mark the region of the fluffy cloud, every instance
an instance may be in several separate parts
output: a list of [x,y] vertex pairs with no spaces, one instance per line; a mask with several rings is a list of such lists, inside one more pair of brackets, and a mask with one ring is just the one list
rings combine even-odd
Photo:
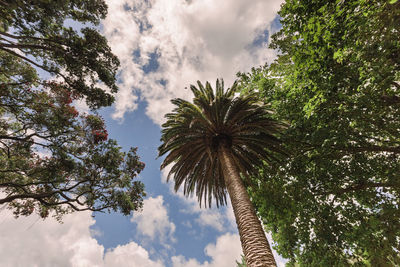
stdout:
[[70,214],[65,216],[62,225],[51,218],[44,220],[35,215],[15,219],[10,211],[5,209],[3,204],[0,214],[0,234],[1,238],[0,249],[1,266],[10,267],[36,266],[45,267],[49,266],[98,267],[128,266],[163,267],[162,263],[158,261],[154,261],[149,258],[149,255],[145,249],[133,242],[127,244],[105,252],[103,247],[93,238],[89,227],[95,223],[90,212],[83,212]]
[[118,246],[114,249],[106,253],[104,259],[105,266],[121,266],[142,267],[163,267],[164,265],[159,261],[156,262],[149,260],[149,254],[145,249],[133,242],[131,242],[126,245],[122,246]]
[[161,243],[167,246],[168,241],[176,242],[173,236],[175,229],[175,223],[170,222],[166,207],[163,205],[164,201],[162,196],[159,196],[155,198],[150,197],[150,198],[144,200],[144,207],[142,212],[135,212],[131,220],[131,221],[137,223],[137,229],[140,234],[148,237],[152,240],[158,239]]
[[236,71],[247,71],[253,66],[261,65],[266,61],[270,61],[275,56],[274,52],[261,45],[253,45],[255,40],[264,34],[264,30],[269,29],[282,0],[265,1],[257,0],[250,2],[243,0],[228,0],[224,1],[204,0],[108,0],[109,14],[103,24],[103,30],[114,52],[121,59],[120,90],[116,102],[114,118],[119,119],[123,118],[125,112],[134,110],[137,106],[138,96],[148,102],[147,115],[154,121],[160,124],[163,120],[163,115],[171,109],[170,99],[175,97],[190,98],[189,90],[183,89],[197,80],[215,82],[216,78],[223,77],[228,86],[234,81]]
[[[149,254],[144,248],[133,242],[105,251],[103,246],[98,243],[91,232],[90,228],[95,222],[90,212],[73,213],[65,216],[62,225],[51,218],[43,220],[35,215],[15,219],[10,211],[2,206],[0,214],[0,234],[1,238],[0,249],[1,266],[8,267],[30,266],[35,267],[59,266],[64,267],[115,267],[120,266],[143,267],[161,267],[165,265],[160,261],[150,260]],[[211,261],[200,263],[194,259],[187,259],[181,255],[172,257],[171,259],[174,267],[214,267],[235,266],[235,260],[240,259],[241,249],[238,235],[226,233],[218,238],[215,244],[208,244],[204,251],[207,256],[211,257]],[[277,256],[278,266],[284,266],[284,260]]]
[[[208,244],[204,250],[205,254],[211,258],[211,261],[206,261],[202,263],[198,262],[197,260],[192,258],[188,259],[181,255],[177,256],[173,256],[171,259],[174,267],[229,267],[236,266],[236,260],[240,262],[242,253],[243,254],[242,250],[239,236],[236,234],[226,233],[226,234],[219,236],[215,244]],[[284,267],[287,261],[280,256],[274,251],[273,251],[276,262],[278,267]],[[271,239],[270,235],[268,235],[269,242]]]
[[[200,226],[207,227],[211,227],[221,232],[227,231],[231,231],[236,232],[236,222],[233,214],[232,205],[231,207],[229,195],[227,201],[228,205],[224,207],[216,208],[215,205],[211,208],[200,208],[199,204],[196,198],[191,198],[185,201],[189,207],[188,212],[194,214],[198,214],[198,216],[195,220]],[[179,196],[183,199],[182,195]]]
[[197,223],[202,226],[210,226],[218,230],[218,231],[222,231],[225,230],[225,229],[224,225],[225,221],[220,211],[216,210],[211,210],[207,209],[209,210],[203,210],[199,211],[199,216],[196,220]]
[[217,239],[216,244],[208,244],[205,249],[205,254],[211,258],[210,262],[206,261],[200,264],[196,259],[191,259],[187,260],[184,256],[173,256],[172,259],[173,267],[229,267],[236,266],[236,260],[239,260],[242,253],[239,236],[235,234],[224,234]]
[[[176,192],[174,192],[172,180],[170,182],[170,192],[182,199],[188,208],[181,211],[185,213],[196,214],[198,217],[194,221],[201,226],[206,227],[211,227],[221,232],[226,232],[237,233],[237,226],[232,207],[230,203],[229,195],[227,201],[228,205],[219,209],[213,208],[212,209],[200,208],[197,200],[194,196],[188,198],[183,194],[183,190],[180,189]],[[206,265],[211,263],[205,262],[204,265],[199,263],[194,259],[187,260],[182,256],[173,257],[174,264],[178,266],[187,266],[191,267],[200,266],[217,266],[219,265]],[[278,267],[284,267],[287,260],[283,258],[273,249],[273,253]],[[166,184],[166,177],[171,167],[170,165],[161,172],[161,181]],[[269,242],[273,247],[274,243],[271,234],[266,233]],[[185,223],[187,227],[192,228],[192,225]],[[187,265],[179,265],[181,264],[189,264]]]
[[233,229],[237,229],[236,221],[234,215],[233,209],[232,209],[231,205],[228,205],[228,206],[225,211],[225,217],[229,223],[229,224],[232,230]]

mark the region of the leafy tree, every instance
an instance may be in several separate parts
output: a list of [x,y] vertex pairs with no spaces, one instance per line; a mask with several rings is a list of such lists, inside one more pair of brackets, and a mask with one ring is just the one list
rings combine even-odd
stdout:
[[[97,85],[100,80],[112,93],[117,91],[116,80],[116,72],[120,61],[112,53],[107,41],[93,26],[97,25],[107,15],[107,6],[103,0],[69,0],[65,1],[61,0],[48,1],[38,0],[14,0],[10,1],[2,0],[0,4],[0,46],[1,56],[14,60],[18,58],[54,76],[61,77],[71,90],[76,91],[87,98],[87,103],[92,107],[108,106],[113,102],[113,96]],[[71,27],[67,27],[68,23],[79,23],[84,26],[88,23],[90,27],[83,27],[79,32]],[[15,80],[17,76],[10,76],[6,70],[3,74],[11,80]]]
[[119,211],[126,214],[141,207],[144,187],[141,182],[132,180],[144,167],[133,148],[127,153],[123,152],[114,140],[108,140],[108,135],[102,119],[97,115],[84,114],[80,115],[71,103],[77,96],[71,93],[66,85],[53,82],[37,87],[28,84],[17,88],[2,88],[0,95],[2,100],[0,104],[0,186],[3,194],[0,199],[0,204],[8,203],[9,208],[14,210],[15,215],[29,215],[35,211],[43,217],[47,217],[50,211],[55,211],[55,215],[59,218],[66,212],[88,210],[95,211],[110,210]]
[[[99,0],[72,1],[14,0],[12,1],[0,1],[0,196],[0,204],[6,204],[17,215],[31,215],[34,211],[44,218],[51,212],[59,219],[67,212],[86,210],[96,211],[113,210],[128,214],[132,211],[141,208],[144,189],[142,182],[133,180],[144,167],[133,148],[127,153],[123,152],[114,139],[109,141],[103,120],[93,111],[88,114],[79,114],[74,105],[74,101],[83,100],[93,109],[112,104],[113,98],[112,94],[117,91],[115,75],[120,62],[112,53],[105,38],[93,28],[106,15],[107,7],[103,1]],[[77,22],[91,27],[83,27],[80,33],[65,25]]]
[[160,168],[165,168],[168,164],[173,164],[168,176],[168,180],[173,175],[176,190],[183,186],[184,195],[191,195],[195,193],[200,203],[204,202],[210,206],[214,197],[217,206],[226,204],[226,190],[229,194],[237,223],[243,250],[248,266],[276,266],[273,255],[260,222],[251,203],[242,179],[257,172],[255,165],[262,164],[263,160],[270,162],[276,160],[275,154],[281,153],[279,140],[274,136],[283,127],[271,119],[266,107],[260,102],[255,94],[235,97],[238,88],[236,83],[224,92],[223,83],[217,80],[215,94],[208,81],[205,86],[198,82],[198,88],[192,85],[191,89],[194,95],[193,103],[180,99],[175,99],[171,102],[177,106],[172,112],[166,115],[167,121],[163,126],[161,139],[162,144],[159,148],[160,156],[168,154]]
[[279,49],[281,53],[273,65],[255,69],[249,74],[239,74],[244,91],[258,91],[263,100],[273,105],[275,119],[286,121],[290,125],[281,138],[284,145],[291,154],[281,165],[266,165],[260,171],[260,175],[253,177],[254,181],[250,194],[254,203],[277,244],[277,251],[290,260],[289,265],[310,266],[396,266],[400,264],[399,250],[400,246],[400,96],[400,3],[396,1],[364,1],[360,0],[338,1],[286,1],[280,12],[282,28],[273,38],[272,47]]

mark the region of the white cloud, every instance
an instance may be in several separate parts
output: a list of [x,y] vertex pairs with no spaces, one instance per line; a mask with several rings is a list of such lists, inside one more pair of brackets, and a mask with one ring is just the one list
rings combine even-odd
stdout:
[[[205,0],[108,0],[109,14],[103,24],[103,30],[114,52],[121,59],[120,91],[117,97],[113,117],[121,120],[125,113],[137,108],[138,95],[143,100],[148,102],[146,113],[155,123],[162,124],[165,114],[172,109],[171,99],[177,97],[188,99],[192,97],[190,90],[183,89],[199,80],[215,83],[216,78],[224,77],[226,88],[234,81],[236,71],[248,71],[251,67],[261,65],[275,57],[275,52],[263,46],[252,46],[253,41],[266,29],[270,29],[271,23],[276,16],[282,0],[255,0],[250,3],[245,0],[227,0],[223,1]],[[227,227],[236,228],[232,211],[200,209],[195,198],[187,200],[189,212],[198,214],[197,223],[203,226],[210,226],[220,231]],[[145,234],[151,238],[163,230],[168,238],[173,228],[168,220],[161,219],[159,224],[155,222],[147,229],[146,223],[149,219],[143,218],[150,216],[150,212],[142,218],[141,223],[146,229]],[[142,68],[154,60],[155,54],[158,68],[146,74]],[[178,255],[176,262],[187,262]],[[182,192],[178,190],[178,196],[182,197]],[[162,179],[165,181],[165,171]]]
[[[239,235],[230,233],[226,233],[223,235],[219,236],[215,244],[208,244],[204,250],[205,254],[211,258],[211,261],[206,261],[202,263],[198,262],[197,260],[192,258],[188,259],[181,255],[177,256],[173,256],[171,259],[174,267],[229,267],[236,266],[236,260],[240,262],[241,260],[241,255],[243,255]],[[273,250],[274,257],[276,261],[278,267],[284,267],[287,261],[280,256]],[[268,235],[268,240],[271,241],[270,235]]]
[[[229,207],[225,209],[225,217],[227,220],[232,230],[233,229],[237,229],[236,219],[235,218],[233,210],[230,204]],[[228,201],[230,201],[229,199]]]
[[137,229],[140,234],[148,237],[152,240],[158,239],[162,244],[168,247],[167,243],[170,241],[174,242],[176,241],[173,235],[175,231],[175,223],[170,222],[167,210],[164,204],[163,196],[159,196],[155,198],[150,197],[150,198],[144,200],[144,206],[142,212],[136,212],[131,219],[131,221],[137,223]]
[[[194,221],[201,226],[206,227],[211,227],[221,232],[225,232],[228,231],[232,233],[237,233],[237,226],[233,210],[231,205],[229,196],[227,196],[227,201],[228,205],[226,207],[222,207],[218,209],[214,208],[210,209],[200,207],[196,198],[192,197],[187,198],[183,193],[183,189],[179,189],[176,193],[173,189],[173,181],[170,181],[169,184],[170,192],[178,197],[184,201],[188,208],[181,211],[185,213],[197,214],[198,216]],[[284,267],[287,260],[283,258],[272,249],[278,267]],[[168,165],[162,172],[161,175],[161,179],[163,183],[166,183],[166,177],[172,165]],[[184,261],[187,266],[201,266],[195,259],[191,259],[187,261]],[[274,245],[273,240],[271,234],[266,233],[267,238],[271,246]],[[182,259],[185,259],[181,255],[175,258],[176,263],[182,263]]]
[[90,212],[82,212],[65,215],[62,224],[59,223],[52,218],[43,220],[36,215],[15,219],[10,211],[2,207],[0,214],[0,234],[1,238],[0,249],[1,267],[22,267],[26,266],[39,267],[55,266],[66,267],[98,267],[137,266],[160,267],[164,266],[161,262],[151,260],[146,250],[140,246],[133,242],[127,244],[108,251],[104,253],[104,247],[98,243],[92,235],[89,227],[95,223]]
[[236,260],[239,260],[242,253],[239,236],[236,234],[230,234],[228,233],[221,236],[217,239],[216,244],[208,244],[205,249],[205,254],[211,258],[210,262],[206,261],[200,264],[196,259],[192,259],[187,260],[184,256],[173,256],[172,259],[173,267],[229,267],[236,266]]
[[225,230],[224,225],[225,221],[223,216],[221,215],[221,211],[217,210],[213,210],[207,209],[208,210],[204,210],[200,211],[199,216],[196,220],[197,223],[202,226],[210,226],[221,232]]
[[159,261],[155,262],[156,261],[149,260],[149,253],[145,249],[133,242],[131,242],[122,246],[118,246],[114,249],[107,252],[104,259],[105,266],[121,266],[142,267],[161,267],[165,266]]
[[[223,77],[228,87],[235,78],[235,73],[239,71],[248,71],[251,67],[261,65],[275,57],[275,52],[263,46],[252,47],[253,41],[269,26],[276,15],[282,0],[267,1],[263,0],[255,0],[250,3],[245,0],[227,0],[223,1],[205,0],[195,0],[191,1],[181,0],[108,0],[109,14],[103,24],[103,30],[114,52],[121,59],[120,90],[116,102],[114,118],[122,119],[125,113],[136,109],[139,94],[148,103],[147,114],[156,123],[161,124],[164,114],[172,109],[170,99],[176,97],[191,98],[190,91],[183,89],[197,80],[215,82],[216,78]],[[158,68],[149,73],[145,73],[142,68],[149,63],[151,55],[155,53],[158,58]]]
[[[167,180],[168,174],[170,171],[172,167],[172,164],[167,165],[165,168],[164,167],[161,171],[161,182],[164,184],[168,183]],[[174,190],[172,185],[173,183],[173,179],[172,179],[170,180],[169,181],[169,186],[171,191],[173,191]],[[174,177],[169,177],[172,178]]]
[[[150,259],[149,254],[144,248],[133,242],[105,251],[103,246],[96,241],[90,228],[95,222],[90,212],[82,212],[65,215],[62,225],[52,218],[43,220],[36,215],[15,219],[10,211],[1,206],[0,211],[0,255],[2,267],[22,267],[26,266],[39,267],[55,266],[66,267],[115,267],[119,266],[146,267],[163,267],[163,262]],[[208,244],[205,249],[205,254],[211,258],[210,262],[206,261],[201,263],[194,259],[186,259],[181,255],[172,257],[173,267],[214,267],[235,266],[235,260],[240,259],[241,251],[240,241],[237,234],[226,233],[218,238],[215,244]],[[275,255],[278,265],[283,267],[285,260]]]
[[186,198],[181,191],[178,191],[178,195],[186,204],[188,208],[187,210],[182,210],[183,213],[197,214],[198,216],[194,221],[199,225],[203,227],[209,227],[213,228],[218,231],[222,232],[231,230],[236,231],[236,224],[234,221],[234,228],[231,228],[232,224],[229,217],[223,215],[226,213],[227,214],[232,208],[229,202],[229,196],[228,199],[228,205],[217,209],[214,202],[214,206],[212,208],[200,207],[196,197]]
[[87,212],[65,216],[63,225],[51,218],[43,221],[36,215],[15,219],[9,210],[3,210],[0,214],[1,218],[0,237],[1,235],[0,250],[0,256],[3,266],[82,266],[90,264],[94,266],[100,266],[104,248],[96,243],[98,242],[90,236],[89,227],[94,221]]

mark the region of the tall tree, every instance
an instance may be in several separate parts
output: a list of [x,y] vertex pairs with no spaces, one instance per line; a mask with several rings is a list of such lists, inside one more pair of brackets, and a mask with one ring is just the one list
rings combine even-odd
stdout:
[[249,74],[241,74],[241,84],[249,91],[258,91],[263,100],[273,104],[275,119],[287,121],[290,126],[281,137],[284,144],[291,155],[279,166],[263,166],[250,191],[254,203],[277,244],[277,251],[290,260],[289,266],[345,266],[349,265],[368,266],[396,266],[400,264],[399,250],[400,246],[400,130],[400,85],[400,1],[375,1],[349,0],[345,1],[286,1],[280,12],[282,28],[273,38],[272,46],[282,53],[271,67],[255,69]]
[[217,206],[226,204],[226,190],[229,193],[239,232],[243,250],[248,266],[276,266],[271,250],[260,222],[251,203],[242,179],[250,174],[254,175],[257,170],[254,166],[276,160],[276,154],[282,153],[279,148],[280,142],[274,135],[283,127],[275,121],[271,119],[268,111],[255,94],[235,97],[238,88],[236,83],[229,89],[224,92],[223,83],[217,80],[215,94],[208,81],[204,87],[199,81],[197,89],[194,85],[190,87],[194,95],[193,103],[180,99],[175,99],[171,102],[177,106],[172,112],[166,115],[167,121],[163,126],[161,141],[163,142],[159,149],[160,156],[168,154],[160,168],[165,168],[168,164],[173,164],[167,179],[173,176],[176,191],[183,185],[184,195],[191,195],[195,193],[200,203],[204,202],[210,206],[214,197]]
[[69,91],[69,87],[59,83],[50,82],[37,88],[25,83],[22,87],[10,88],[2,87],[0,94],[0,204],[5,204],[14,211],[15,216],[29,215],[34,212],[45,218],[52,212],[56,218],[61,219],[63,214],[74,211],[90,210],[95,211],[112,210],[121,212],[126,215],[133,211],[141,208],[144,194],[144,187],[141,181],[133,181],[144,167],[133,148],[127,153],[123,152],[114,140],[108,140],[108,134],[103,121],[101,117],[95,114],[79,114],[72,103],[77,96]]
[[[107,6],[103,0],[66,1],[20,0],[0,0],[0,204],[6,204],[17,215],[29,215],[35,212],[46,218],[51,213],[59,219],[67,212],[86,210],[98,211],[113,210],[127,214],[141,207],[144,194],[143,183],[133,180],[144,167],[133,148],[126,154],[114,140],[108,140],[108,135],[103,121],[93,109],[110,105],[113,101],[113,93],[117,92],[116,74],[120,62],[112,53],[105,38],[94,28],[107,13]],[[75,102],[85,100],[92,110],[89,114],[79,114],[75,107]],[[74,28],[67,26],[74,24]]]

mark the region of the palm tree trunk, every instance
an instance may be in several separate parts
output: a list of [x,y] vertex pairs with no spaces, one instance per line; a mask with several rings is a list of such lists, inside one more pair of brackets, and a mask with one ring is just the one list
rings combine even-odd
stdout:
[[269,244],[262,227],[261,223],[256,214],[247,192],[240,177],[239,173],[236,167],[229,148],[225,145],[220,145],[219,150],[219,154],[225,181],[231,201],[238,229],[244,255],[246,259],[246,263],[248,267],[263,267],[276,266],[276,264]]

